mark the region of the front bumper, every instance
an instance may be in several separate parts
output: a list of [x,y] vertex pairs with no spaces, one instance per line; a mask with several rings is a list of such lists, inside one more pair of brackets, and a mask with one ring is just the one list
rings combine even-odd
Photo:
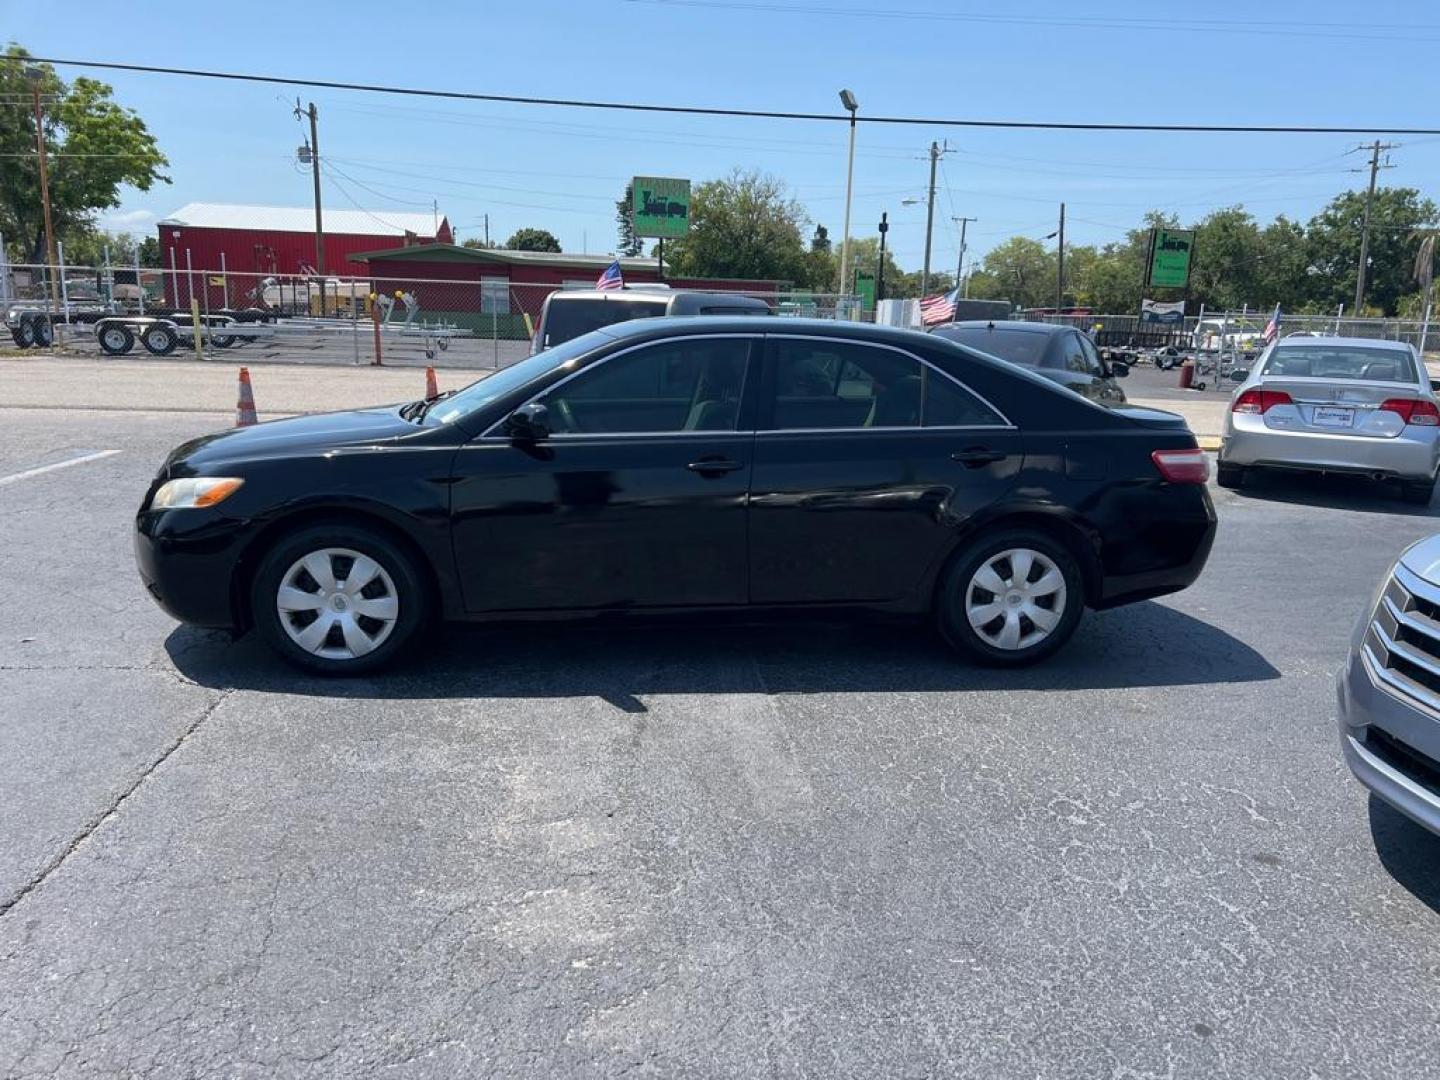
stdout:
[[1334,435],[1314,432],[1277,430],[1267,427],[1262,416],[1228,414],[1218,459],[1223,464],[1242,467],[1265,467],[1319,472],[1354,473],[1412,479],[1433,478],[1440,463],[1440,428],[1407,427],[1402,434],[1390,438],[1361,435]]
[[1440,720],[1382,690],[1370,674],[1361,650],[1355,647],[1337,678],[1338,720],[1340,742],[1345,761],[1356,778],[1376,796],[1427,829],[1440,835],[1440,765],[1423,748],[1440,745]]
[[218,510],[187,509],[164,511],[142,511],[137,515],[134,542],[137,567],[143,584],[160,606],[177,620],[197,626],[230,629],[239,629],[241,606],[235,593],[236,573],[250,528],[249,523],[221,515]]

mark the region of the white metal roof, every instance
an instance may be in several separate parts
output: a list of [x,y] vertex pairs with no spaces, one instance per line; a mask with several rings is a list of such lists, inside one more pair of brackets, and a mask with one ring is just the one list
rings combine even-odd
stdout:
[[[314,231],[314,211],[312,207],[283,207],[256,205],[205,203],[197,202],[185,205],[158,223],[162,225],[203,228],[252,229],[280,232],[310,233]],[[436,220],[433,214],[378,210],[334,209],[322,208],[324,230],[328,233],[395,236],[400,238],[408,231],[427,238],[435,236]]]

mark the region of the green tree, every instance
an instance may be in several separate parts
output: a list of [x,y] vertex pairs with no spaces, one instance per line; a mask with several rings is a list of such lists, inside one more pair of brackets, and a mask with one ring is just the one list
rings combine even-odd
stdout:
[[633,183],[627,183],[622,198],[616,201],[617,238],[616,255],[623,257],[634,257],[640,255],[643,249],[643,240],[635,234],[633,218]]
[[460,246],[472,249],[485,250],[496,250],[501,246],[494,242],[487,240],[482,236],[466,238]]
[[[66,85],[49,65],[36,65],[41,75],[39,87],[44,107],[42,114],[48,163],[52,218],[58,241],[66,242],[92,229],[95,212],[119,206],[122,184],[147,192],[157,182],[170,182],[162,171],[168,163],[140,116],[113,101],[111,86],[83,76]],[[0,232],[16,240],[29,260],[43,258],[44,246],[36,136],[25,50],[13,43],[0,58],[0,195]]]
[[1237,205],[1212,212],[1195,227],[1195,242],[1192,261],[1190,293],[1192,299],[1210,308],[1232,309],[1264,303],[1258,295],[1257,281],[1264,252],[1260,231],[1251,215]]
[[[1005,241],[990,251],[983,260],[982,267],[988,287],[996,290],[999,295],[1023,307],[1052,306],[1055,298],[1056,272],[1056,256],[1039,241],[1026,237],[1017,236]],[[976,295],[976,283],[972,281],[972,297]]]
[[512,250],[559,253],[563,250],[555,235],[546,230],[538,228],[522,228],[513,233],[504,245],[506,249]]
[[[1437,206],[1414,188],[1377,188],[1372,207],[1366,291],[1366,306],[1387,314],[1395,314],[1402,297],[1416,290],[1412,272],[1419,243],[1416,232],[1437,225]],[[1334,198],[1306,227],[1310,264],[1314,270],[1309,297],[1330,311],[1340,304],[1353,305],[1366,193],[1348,191]]]
[[814,269],[802,232],[809,220],[803,207],[789,196],[782,180],[759,172],[735,169],[729,176],[701,183],[692,192],[689,234],[666,243],[667,271],[678,277],[707,277],[785,280],[798,283],[808,281]]
[[1305,227],[1281,214],[1260,233],[1260,251],[1254,275],[1254,294],[1248,302],[1262,309],[1272,308],[1278,302],[1286,311],[1300,311],[1311,300],[1312,276]]

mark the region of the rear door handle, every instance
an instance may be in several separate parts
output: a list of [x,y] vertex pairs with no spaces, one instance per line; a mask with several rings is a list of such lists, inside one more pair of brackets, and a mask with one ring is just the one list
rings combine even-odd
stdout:
[[744,468],[743,463],[727,459],[704,459],[686,465],[687,470],[706,476],[718,476]]
[[984,447],[972,447],[952,454],[951,459],[964,465],[968,468],[976,468],[1002,461],[1011,455],[1004,452]]

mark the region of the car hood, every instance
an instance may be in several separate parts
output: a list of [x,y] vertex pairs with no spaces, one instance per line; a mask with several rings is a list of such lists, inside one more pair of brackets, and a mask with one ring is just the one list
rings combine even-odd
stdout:
[[1440,585],[1440,533],[1417,542],[1401,554],[1399,561],[1404,567],[1430,583]]
[[421,429],[399,416],[399,405],[308,415],[216,432],[184,443],[171,452],[164,465],[165,474],[186,475],[202,471],[216,463],[318,452],[356,445],[367,445],[417,432]]

